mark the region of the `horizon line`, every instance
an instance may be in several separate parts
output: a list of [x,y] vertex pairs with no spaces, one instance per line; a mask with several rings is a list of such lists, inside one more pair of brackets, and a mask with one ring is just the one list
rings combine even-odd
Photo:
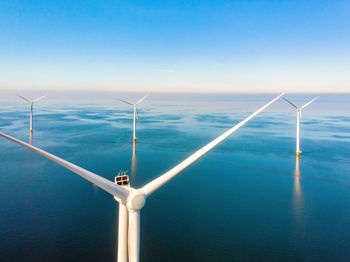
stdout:
[[79,89],[49,89],[51,90],[45,89],[23,89],[13,88],[11,89],[0,89],[0,93],[3,92],[7,93],[26,92],[43,92],[48,93],[52,92],[67,93],[71,92],[92,93],[140,93],[163,94],[204,94],[202,95],[211,94],[258,94],[273,94],[286,92],[284,93],[289,94],[323,94],[321,95],[330,94],[350,94],[350,91],[332,91],[334,92],[326,91],[311,92],[309,91],[302,92],[298,91],[291,91],[289,92],[282,89],[278,91],[243,91],[231,91],[233,92],[225,91],[215,91],[217,92],[209,91],[171,91],[149,90],[115,90],[105,89],[101,90]]

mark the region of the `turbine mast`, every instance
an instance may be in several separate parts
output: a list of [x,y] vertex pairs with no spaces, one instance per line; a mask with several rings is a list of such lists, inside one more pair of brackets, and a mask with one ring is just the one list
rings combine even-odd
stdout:
[[33,102],[30,102],[30,133],[33,133]]
[[299,156],[301,152],[300,147],[300,116],[301,110],[299,107],[297,110],[297,128],[296,132],[297,130],[296,141],[296,155]]
[[133,119],[133,140],[135,143],[136,139],[136,104],[134,104],[134,108]]
[[128,240],[129,262],[139,262],[140,244],[140,210],[130,210],[129,208],[129,229]]

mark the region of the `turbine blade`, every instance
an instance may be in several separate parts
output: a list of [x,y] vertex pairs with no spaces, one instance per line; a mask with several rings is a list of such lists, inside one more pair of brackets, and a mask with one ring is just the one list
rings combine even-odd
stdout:
[[10,140],[37,153],[47,158],[68,169],[84,178],[94,184],[103,189],[117,198],[121,200],[126,201],[129,194],[129,190],[120,186],[119,186],[112,182],[104,178],[89,171],[71,163],[58,157],[43,150],[26,143],[22,141],[7,135],[3,133],[0,133],[0,137],[1,136]]
[[150,95],[150,93],[147,94],[137,102],[135,103],[136,105],[143,101],[144,99]]
[[129,224],[128,231],[129,229],[128,236],[128,244],[129,258],[129,262],[139,262],[140,244],[140,211],[137,211],[129,210]]
[[255,116],[274,102],[281,97],[284,93],[278,96],[265,105],[245,119],[227,131],[193,154],[176,166],[164,174],[145,185],[141,190],[144,192],[147,197],[167,182],[174,177],[184,169],[189,166],[208,152],[237,130]]
[[28,100],[28,99],[22,96],[17,94],[16,96],[17,96],[26,101],[30,103],[33,101]]
[[310,101],[301,107],[301,109],[305,108],[306,107],[309,105],[317,99],[318,99],[318,96],[314,98]]
[[135,105],[130,102],[124,100],[118,99],[119,101],[123,102],[132,106],[133,106]]
[[47,96],[46,94],[32,101],[33,102],[34,102],[38,101]]
[[299,109],[299,107],[294,104],[290,101],[284,97],[281,97],[290,104],[297,109]]
[[119,215],[118,222],[118,248],[117,261],[120,262],[128,262],[128,210],[126,206],[122,203],[119,203],[119,212],[118,217]]

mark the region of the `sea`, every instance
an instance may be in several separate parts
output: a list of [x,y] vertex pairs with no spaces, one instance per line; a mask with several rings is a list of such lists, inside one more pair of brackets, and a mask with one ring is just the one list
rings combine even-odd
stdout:
[[[281,98],[247,123],[225,140],[150,196],[141,212],[141,240],[140,261],[215,261],[350,261],[350,94],[321,94],[317,100],[302,111],[302,119],[300,145],[303,154],[296,158],[296,109]],[[33,135],[29,134],[29,104],[13,94],[0,97],[0,131],[38,147],[112,181],[120,171],[128,172],[132,188],[139,188],[161,175],[238,123],[279,94],[206,94],[152,93],[138,105],[136,128],[137,142],[133,145],[133,108],[117,99],[137,102],[145,93],[98,92],[53,92],[34,104]],[[118,204],[111,195],[72,172],[45,158],[0,136],[0,261],[117,261]],[[287,98],[300,107],[319,94],[285,94]],[[44,93],[26,91],[21,94],[31,99]]]

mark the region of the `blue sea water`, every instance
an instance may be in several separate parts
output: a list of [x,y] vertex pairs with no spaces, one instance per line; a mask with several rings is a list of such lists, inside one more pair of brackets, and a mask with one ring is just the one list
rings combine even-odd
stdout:
[[[296,110],[283,100],[279,100],[240,129],[217,147],[148,198],[141,212],[141,261],[350,261],[350,95],[321,95],[319,99],[303,111],[303,127],[301,131],[301,158],[295,158],[295,134]],[[49,96],[34,105],[34,131],[32,144],[111,180],[121,170],[128,170],[133,187],[140,187],[168,170],[272,99],[275,95],[227,95],[153,94],[140,104],[138,113],[136,149],[133,153],[132,134],[132,108],[118,101],[118,97],[136,102],[143,94],[106,93],[102,94]],[[42,157],[4,138],[0,138],[0,261],[116,261],[118,206],[112,196],[73,173]],[[29,106],[20,100],[4,100],[0,100],[0,131],[22,140],[29,141]],[[291,95],[286,96],[300,106],[314,95]]]

